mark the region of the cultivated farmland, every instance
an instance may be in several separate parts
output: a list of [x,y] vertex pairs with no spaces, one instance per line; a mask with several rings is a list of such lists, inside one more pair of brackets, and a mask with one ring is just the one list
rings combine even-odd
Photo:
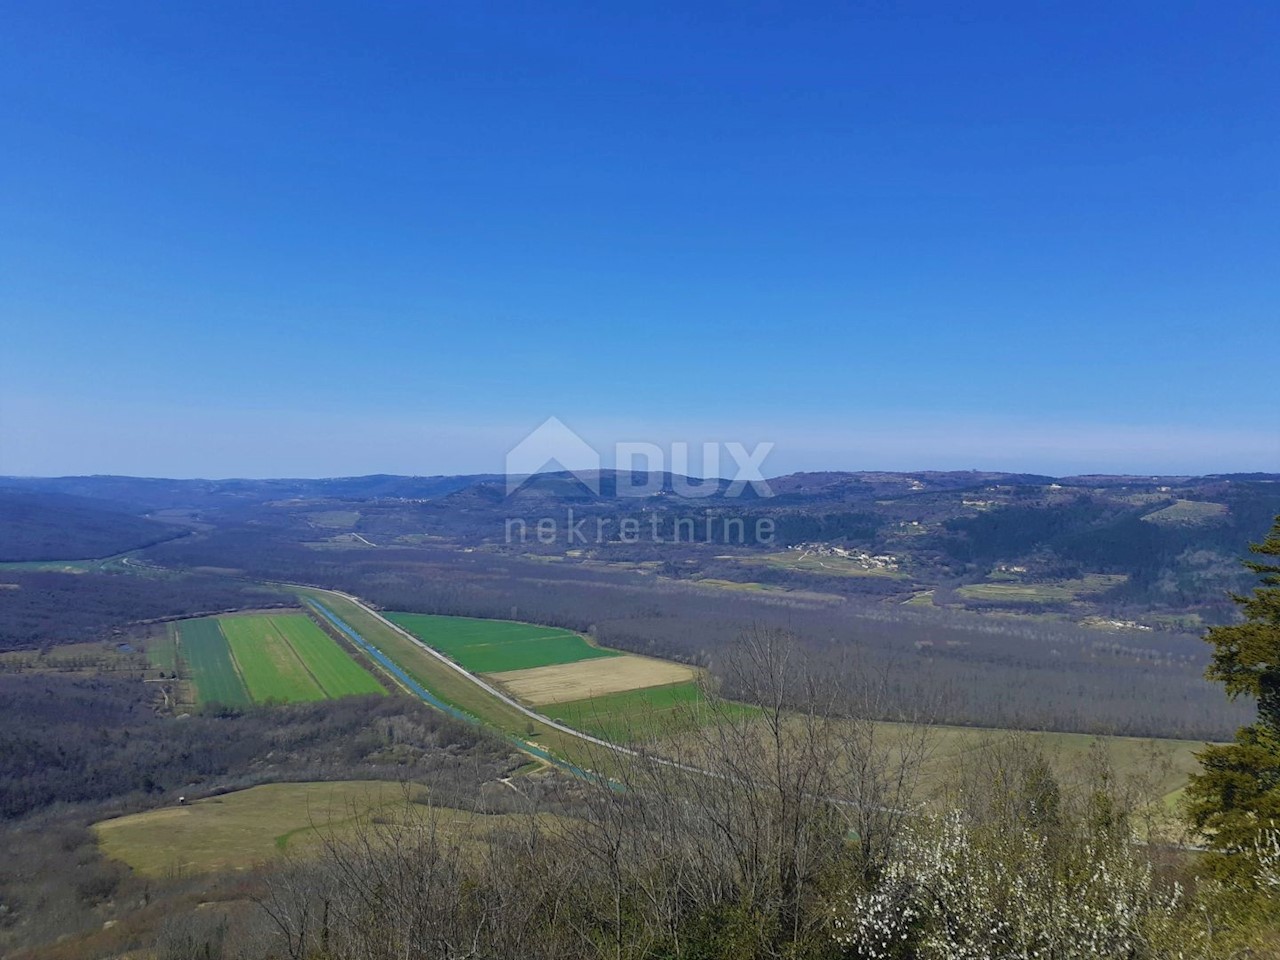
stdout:
[[177,628],[172,624],[168,624],[163,635],[148,639],[145,644],[145,651],[151,665],[155,668],[169,674],[177,673],[178,665],[177,642]]
[[955,592],[964,599],[998,602],[1021,603],[1051,603],[1077,600],[1082,596],[1101,593],[1123,583],[1127,577],[1123,575],[1092,574],[1083,578],[1039,583],[994,582],[964,585]]
[[[397,613],[387,617],[473,673],[481,673],[513,697],[551,717],[589,733],[601,734],[620,742],[667,727],[677,720],[685,728],[696,714],[686,707],[703,703],[696,681],[698,671],[686,665],[599,648],[572,632],[525,623],[455,617]],[[553,708],[564,703],[566,710]]]
[[470,671],[478,673],[494,673],[618,656],[616,652],[592,646],[581,636],[567,630],[519,622],[418,614],[390,613],[388,618]]
[[291,702],[325,699],[325,695],[297,654],[276,630],[270,617],[263,616],[223,618],[220,625],[252,698],[258,702],[273,700]]
[[484,674],[514,697],[532,706],[603,697],[612,694],[693,682],[697,671],[685,665],[595,647],[578,633],[526,623],[431,615],[392,613],[388,618],[472,672]]
[[[690,667],[621,654],[610,658],[597,658],[529,670],[529,674],[572,668],[626,670],[628,661],[663,664],[687,671],[680,680],[532,706],[538,712],[561,723],[617,743],[641,743],[660,753],[671,753],[696,764],[700,740],[691,732],[719,719],[746,719],[756,712],[753,707],[728,701],[708,702]],[[1143,793],[1153,797],[1170,795],[1183,785],[1200,743],[1053,733],[1012,734],[1008,731],[936,726],[931,728],[921,791],[926,795],[952,779],[958,762],[987,746],[1020,736],[1053,754],[1055,767],[1068,773],[1090,768],[1096,750],[1102,750],[1120,774],[1143,778]],[[520,713],[461,676],[373,614],[338,593],[300,588],[298,593],[332,607],[352,626],[436,696],[507,734],[550,751],[559,758],[606,774],[617,758]],[[891,722],[875,722],[869,727],[878,743],[891,750],[913,736],[912,728]],[[488,675],[489,682],[503,682],[501,677]]]
[[180,654],[190,673],[200,703],[219,703],[230,706],[246,706],[252,701],[231,657],[230,650],[216,618],[203,618],[183,622],[179,628]]
[[[647,741],[680,733],[708,722],[712,716],[700,684],[691,680],[667,685],[628,690],[592,697],[549,704],[539,709],[548,716],[573,727],[617,743]],[[753,709],[744,705],[722,701],[718,706],[718,717],[742,717]]]
[[180,626],[180,654],[188,666],[199,703],[217,702],[237,706],[255,702],[303,702],[350,695],[385,692],[379,683],[315,623],[303,614],[275,614],[267,615],[236,615],[187,621]]
[[499,683],[514,696],[530,704],[539,705],[577,700],[639,689],[692,681],[695,676],[694,670],[686,665],[631,655],[606,659],[582,661],[493,674],[491,678]]
[[506,735],[534,745],[572,763],[587,763],[601,759],[578,738],[533,719],[484,690],[416,643],[394,626],[339,593],[309,588],[297,588],[298,595],[324,606],[401,669],[416,683],[441,702],[492,727]]
[[272,616],[273,625],[302,660],[320,687],[329,698],[370,693],[386,693],[385,689],[362,667],[356,662],[309,618],[303,615]]

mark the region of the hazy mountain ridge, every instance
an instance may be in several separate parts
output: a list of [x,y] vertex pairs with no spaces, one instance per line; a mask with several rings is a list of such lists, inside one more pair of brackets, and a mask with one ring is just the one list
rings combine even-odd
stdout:
[[[228,500],[342,498],[367,499],[380,498],[431,499],[476,486],[506,490],[506,478],[503,474],[419,475],[374,474],[345,477],[315,478],[270,478],[180,479],[103,475],[48,477],[0,476],[0,487],[44,491],[110,501],[149,510],[196,506]],[[1280,473],[1224,473],[1200,475],[1076,475],[1057,477],[1048,475],[994,471],[841,471],[795,472],[766,479],[773,495],[800,494],[819,496],[843,492],[959,490],[987,485],[1030,486],[1057,484],[1066,487],[1198,487],[1231,482],[1280,483]],[[650,474],[600,470],[542,473],[523,480],[522,487],[549,490],[576,485],[586,491],[578,477],[597,478],[604,499],[616,494],[619,476],[638,478],[634,486],[649,486]],[[672,492],[678,484],[691,488],[713,481],[670,473],[661,474],[661,490]],[[715,481],[721,494],[732,484],[729,477]]]

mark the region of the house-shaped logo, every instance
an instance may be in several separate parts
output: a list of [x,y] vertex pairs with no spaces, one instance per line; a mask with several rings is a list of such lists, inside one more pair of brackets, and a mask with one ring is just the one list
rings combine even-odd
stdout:
[[568,472],[594,494],[599,494],[601,457],[595,449],[560,420],[553,415],[507,452],[505,466],[507,495],[511,495],[535,474],[546,472],[548,467],[557,467]]

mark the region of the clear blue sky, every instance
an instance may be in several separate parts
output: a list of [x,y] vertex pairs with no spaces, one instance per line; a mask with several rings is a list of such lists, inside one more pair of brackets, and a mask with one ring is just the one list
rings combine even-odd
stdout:
[[1280,5],[1265,3],[388,3],[57,3],[8,4],[0,39],[0,474],[106,472],[182,476],[487,472],[528,429],[554,414],[601,446],[617,440],[775,442],[767,469],[1004,468],[1060,473],[1280,469],[1276,371],[1280,326]]

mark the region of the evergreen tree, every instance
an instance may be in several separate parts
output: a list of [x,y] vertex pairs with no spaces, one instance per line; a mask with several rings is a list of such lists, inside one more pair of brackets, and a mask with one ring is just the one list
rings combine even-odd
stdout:
[[1240,728],[1232,744],[1210,746],[1197,755],[1203,767],[1187,788],[1187,810],[1195,826],[1205,832],[1212,847],[1224,853],[1252,852],[1264,831],[1280,829],[1280,564],[1271,558],[1280,558],[1280,516],[1263,542],[1249,546],[1259,559],[1244,562],[1261,580],[1250,596],[1234,596],[1245,616],[1242,622],[1211,628],[1204,637],[1215,649],[1206,676],[1222,683],[1232,700],[1243,694],[1257,699],[1257,718],[1254,724]]

